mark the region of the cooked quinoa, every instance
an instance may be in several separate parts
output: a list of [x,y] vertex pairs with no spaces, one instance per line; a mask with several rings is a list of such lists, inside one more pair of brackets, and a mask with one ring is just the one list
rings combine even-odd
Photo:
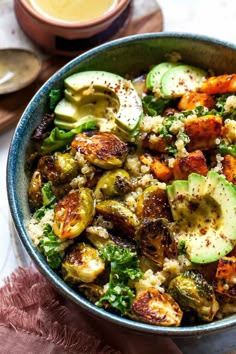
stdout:
[[[221,200],[224,200],[224,189],[231,191],[225,196],[234,195],[236,183],[236,123],[234,117],[236,106],[236,97],[233,91],[230,95],[206,94],[198,88],[192,92],[196,97],[189,102],[188,91],[180,94],[164,95],[161,81],[148,88],[145,79],[142,74],[139,91],[135,92],[132,81],[120,78],[117,84],[103,90],[90,83],[83,92],[91,107],[99,102],[99,116],[88,113],[85,129],[78,132],[74,126],[71,137],[61,129],[59,136],[66,136],[66,143],[46,153],[36,151],[36,173],[30,170],[29,203],[33,213],[28,225],[29,236],[42,253],[50,266],[77,291],[96,305],[136,320],[156,325],[172,326],[189,325],[188,317],[202,323],[209,322],[236,313],[236,264],[235,249],[209,261],[207,252],[199,262],[194,261],[192,242],[199,238],[202,247],[211,247],[212,241],[207,237],[212,226],[215,238],[227,239],[228,235],[217,233],[222,223],[223,208],[214,198],[215,189],[210,184],[209,170],[221,184]],[[137,127],[130,131],[120,115],[120,107],[138,109],[140,103],[141,113]],[[123,86],[122,96],[131,93],[136,101],[129,103],[129,97],[115,97]],[[51,148],[49,139],[42,138],[41,145]],[[179,59],[178,53],[173,53],[172,62]],[[129,110],[126,119],[132,122],[133,117]],[[56,150],[61,153],[59,161],[55,156]],[[233,246],[236,235],[229,240]],[[74,116],[72,124],[77,124]],[[209,195],[204,188],[209,188]],[[89,102],[90,95],[94,99]]]

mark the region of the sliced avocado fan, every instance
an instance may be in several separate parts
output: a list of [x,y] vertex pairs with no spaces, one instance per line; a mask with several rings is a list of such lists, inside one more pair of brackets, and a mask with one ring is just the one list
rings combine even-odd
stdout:
[[86,71],[74,74],[65,79],[65,97],[57,105],[55,109],[55,119],[54,123],[59,127],[65,129],[68,125],[68,129],[74,128],[78,125],[81,118],[90,115],[113,120],[120,130],[132,134],[138,125],[143,113],[142,103],[134,87],[131,82],[118,75],[112,73],[101,71]]
[[184,241],[187,255],[192,262],[201,264],[216,261],[230,252],[236,244],[236,191],[231,183],[224,178],[225,177],[211,170],[206,177],[194,173],[189,176],[187,181],[174,181],[172,185],[167,186],[167,193],[173,217],[175,222],[174,233],[175,238],[178,244]]

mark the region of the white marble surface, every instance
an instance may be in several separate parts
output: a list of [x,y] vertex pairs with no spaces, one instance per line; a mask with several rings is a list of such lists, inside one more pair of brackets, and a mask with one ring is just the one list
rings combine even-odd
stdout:
[[[158,2],[163,10],[164,20],[164,31],[170,31],[187,32],[203,34],[222,39],[236,43],[236,33],[234,24],[236,16],[236,0],[159,0]],[[1,232],[0,243],[0,285],[3,279],[15,269],[18,263],[13,250],[13,246],[11,242],[9,224],[9,213],[6,190],[6,171],[7,154],[12,135],[14,130],[12,129],[0,134],[0,164],[1,168],[0,179],[0,228]],[[0,49],[9,46],[30,48],[39,51],[25,36],[19,28],[12,9],[12,0],[0,0]],[[213,345],[204,348],[197,349],[197,344],[190,352],[188,349],[188,344],[186,344],[185,353],[204,353],[208,354],[215,353],[223,353],[234,348],[235,334],[231,334],[223,350],[220,344],[223,339],[219,336],[212,341]]]

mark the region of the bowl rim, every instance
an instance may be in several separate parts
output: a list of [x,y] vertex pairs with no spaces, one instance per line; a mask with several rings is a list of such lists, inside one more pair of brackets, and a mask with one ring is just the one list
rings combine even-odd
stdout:
[[16,149],[20,142],[19,131],[27,125],[28,116],[33,105],[37,104],[45,93],[42,92],[52,88],[55,82],[67,72],[81,62],[96,54],[104,51],[108,48],[112,48],[125,44],[132,44],[143,40],[161,38],[168,38],[196,40],[206,43],[214,44],[229,48],[236,51],[236,44],[226,41],[203,35],[179,32],[166,32],[162,33],[150,33],[134,35],[118,39],[111,41],[89,50],[70,61],[47,80],[35,94],[28,104],[21,117],[18,123],[10,145],[7,163],[7,192],[11,215],[18,234],[25,248],[38,269],[51,283],[57,291],[88,312],[92,315],[111,322],[121,327],[145,334],[152,334],[176,337],[183,337],[210,334],[231,328],[236,325],[236,314],[210,323],[192,326],[193,327],[169,327],[157,326],[134,321],[108,312],[102,309],[97,307],[81,296],[71,288],[51,269],[35,247],[24,229],[24,224],[20,217],[17,207],[17,203],[16,192],[14,187],[15,173],[15,165]]
[[117,17],[118,17],[121,12],[123,12],[130,2],[132,0],[117,0],[117,3],[109,9],[102,15],[98,17],[93,20],[81,22],[75,22],[65,21],[48,16],[44,16],[34,8],[34,6],[30,4],[30,0],[14,0],[19,2],[19,3],[33,18],[46,25],[60,27],[58,28],[63,28],[68,30],[72,29],[77,30],[81,29],[82,30],[98,26],[110,21],[112,21]]

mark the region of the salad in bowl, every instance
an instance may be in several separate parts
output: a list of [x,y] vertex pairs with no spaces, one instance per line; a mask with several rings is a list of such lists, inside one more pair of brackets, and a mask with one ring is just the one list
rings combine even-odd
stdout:
[[27,160],[27,173],[29,177],[28,198],[32,215],[26,229],[34,244],[44,257],[49,266],[68,284],[76,291],[98,307],[133,320],[159,326],[181,326],[208,323],[236,312],[236,120],[236,74],[219,75],[182,61],[177,52],[168,61],[154,64],[150,69],[139,77],[121,76],[111,72],[99,70],[79,71],[65,78],[63,88],[51,90],[48,97],[46,111],[33,133]]

